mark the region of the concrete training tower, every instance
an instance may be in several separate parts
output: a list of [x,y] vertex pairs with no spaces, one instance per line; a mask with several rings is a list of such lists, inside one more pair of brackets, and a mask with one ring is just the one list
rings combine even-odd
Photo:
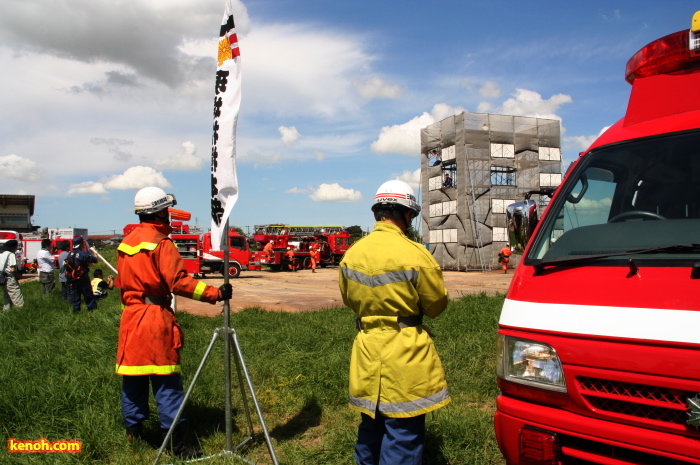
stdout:
[[[443,270],[489,270],[498,267],[498,252],[508,241],[505,208],[511,203],[522,200],[526,192],[559,186],[562,179],[562,166],[559,121],[541,118],[475,113],[460,113],[421,129],[421,160],[422,220],[423,240]],[[538,202],[541,212],[550,197],[533,195],[532,199]],[[511,258],[511,265],[516,265],[517,259],[515,255]],[[449,175],[452,185],[445,181]]]

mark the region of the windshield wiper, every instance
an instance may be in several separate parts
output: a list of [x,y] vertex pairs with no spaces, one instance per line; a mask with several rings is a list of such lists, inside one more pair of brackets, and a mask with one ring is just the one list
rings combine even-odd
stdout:
[[653,253],[685,253],[700,252],[700,244],[676,244],[672,245],[618,252],[601,254],[583,255],[572,257],[568,256],[562,257],[547,258],[535,260],[533,264],[537,272],[542,272],[547,266],[561,266],[573,264],[616,256],[624,256]]

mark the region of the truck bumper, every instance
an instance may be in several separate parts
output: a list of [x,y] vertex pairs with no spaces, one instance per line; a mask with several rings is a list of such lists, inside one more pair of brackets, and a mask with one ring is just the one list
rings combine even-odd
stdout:
[[509,465],[520,465],[520,432],[523,427],[535,428],[557,434],[558,461],[557,465],[579,464],[624,465],[651,465],[662,464],[677,465],[700,464],[700,441],[696,439],[583,416],[560,409],[535,404],[500,395],[497,399],[497,411],[494,417],[495,432],[499,447]]

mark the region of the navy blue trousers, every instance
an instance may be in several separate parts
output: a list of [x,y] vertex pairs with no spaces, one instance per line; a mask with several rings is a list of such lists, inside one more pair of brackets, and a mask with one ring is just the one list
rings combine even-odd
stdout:
[[[122,395],[122,414],[125,428],[136,427],[149,417],[149,383],[151,384],[157,405],[159,415],[160,427],[168,430],[172,424],[184,398],[184,393],[181,375],[178,373],[165,375],[123,376]],[[180,423],[184,420],[180,418]]]
[[73,307],[73,312],[79,312],[81,304],[81,296],[82,296],[89,311],[97,309],[97,303],[93,296],[92,287],[88,275],[84,275],[80,279],[74,280],[73,279],[69,280],[71,302]]
[[354,457],[358,465],[421,465],[423,453],[425,436],[425,414],[409,418],[389,418],[377,413],[374,420],[366,414],[362,414],[362,420],[358,429],[358,439],[356,444]]

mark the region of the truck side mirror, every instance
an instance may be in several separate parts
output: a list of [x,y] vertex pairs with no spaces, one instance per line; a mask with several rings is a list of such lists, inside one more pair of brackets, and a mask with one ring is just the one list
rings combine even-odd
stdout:
[[527,201],[518,202],[508,205],[506,211],[507,222],[509,243],[512,251],[517,254],[522,254],[537,225],[538,221],[536,202],[533,200],[525,200]]

